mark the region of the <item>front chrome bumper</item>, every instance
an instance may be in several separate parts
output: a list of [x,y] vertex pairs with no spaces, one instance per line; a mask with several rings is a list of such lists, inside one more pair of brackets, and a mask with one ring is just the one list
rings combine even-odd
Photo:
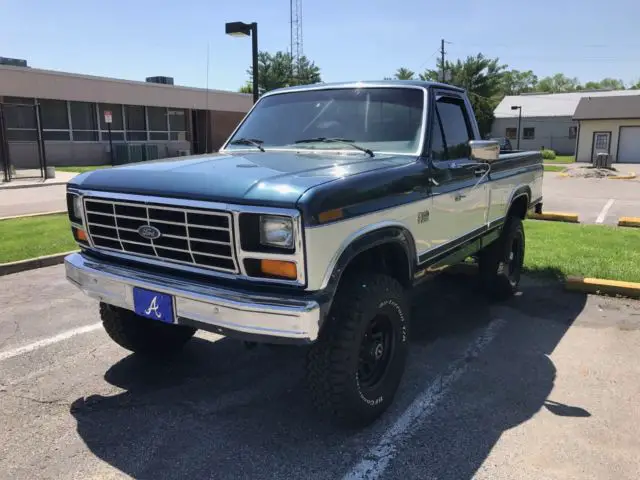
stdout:
[[316,341],[320,323],[320,304],[314,300],[238,292],[198,282],[192,282],[162,274],[155,274],[91,258],[81,253],[74,253],[65,258],[66,278],[89,296],[105,303],[134,311],[133,296],[133,286],[171,295],[173,298],[177,324],[192,325],[215,333],[234,334],[309,342]]

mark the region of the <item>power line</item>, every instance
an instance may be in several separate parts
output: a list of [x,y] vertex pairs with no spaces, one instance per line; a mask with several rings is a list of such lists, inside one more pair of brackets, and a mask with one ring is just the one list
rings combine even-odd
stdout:
[[437,49],[433,51],[433,53],[417,68],[418,74],[426,64],[433,58],[435,54],[439,52],[440,49],[438,47]]

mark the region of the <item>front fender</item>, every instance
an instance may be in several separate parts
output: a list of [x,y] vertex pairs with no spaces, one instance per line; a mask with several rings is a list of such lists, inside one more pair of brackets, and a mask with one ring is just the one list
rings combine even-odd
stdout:
[[327,291],[334,293],[344,272],[352,261],[360,254],[372,248],[385,244],[395,244],[401,246],[405,252],[409,277],[407,280],[411,280],[415,269],[416,261],[416,253],[415,242],[412,235],[407,228],[402,225],[396,224],[390,225],[371,225],[366,231],[357,233],[350,241],[346,242],[344,248],[336,254],[332,263],[329,267],[323,283]]

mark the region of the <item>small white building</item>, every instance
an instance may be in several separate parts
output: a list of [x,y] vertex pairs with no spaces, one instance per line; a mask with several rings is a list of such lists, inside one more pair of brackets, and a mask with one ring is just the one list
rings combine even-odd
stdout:
[[613,162],[620,163],[640,163],[640,95],[631,98],[611,97],[592,98],[586,97],[581,100],[573,117],[579,124],[576,160],[582,162],[590,162],[601,153],[608,154]]
[[513,96],[506,96],[498,105],[494,111],[495,119],[492,126],[491,137],[505,137],[510,139],[514,149],[517,147],[518,131],[517,133],[519,109],[514,107],[521,107],[522,118],[521,123],[520,150],[535,150],[543,148],[554,149],[558,155],[575,155],[578,129],[578,122],[573,119],[574,114],[581,98],[632,95],[640,95],[640,90],[600,90],[567,93],[546,94],[536,93]]

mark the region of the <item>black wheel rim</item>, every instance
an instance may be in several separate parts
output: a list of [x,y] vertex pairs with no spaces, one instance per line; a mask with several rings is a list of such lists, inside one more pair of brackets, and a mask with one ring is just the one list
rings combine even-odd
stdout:
[[376,315],[369,324],[363,338],[360,350],[358,370],[358,377],[361,388],[369,390],[375,389],[382,381],[387,371],[393,357],[395,350],[395,332],[393,328],[391,320],[385,315]]
[[509,253],[508,262],[508,266],[509,278],[513,281],[519,280],[520,272],[522,263],[522,239],[518,234],[513,240]]

